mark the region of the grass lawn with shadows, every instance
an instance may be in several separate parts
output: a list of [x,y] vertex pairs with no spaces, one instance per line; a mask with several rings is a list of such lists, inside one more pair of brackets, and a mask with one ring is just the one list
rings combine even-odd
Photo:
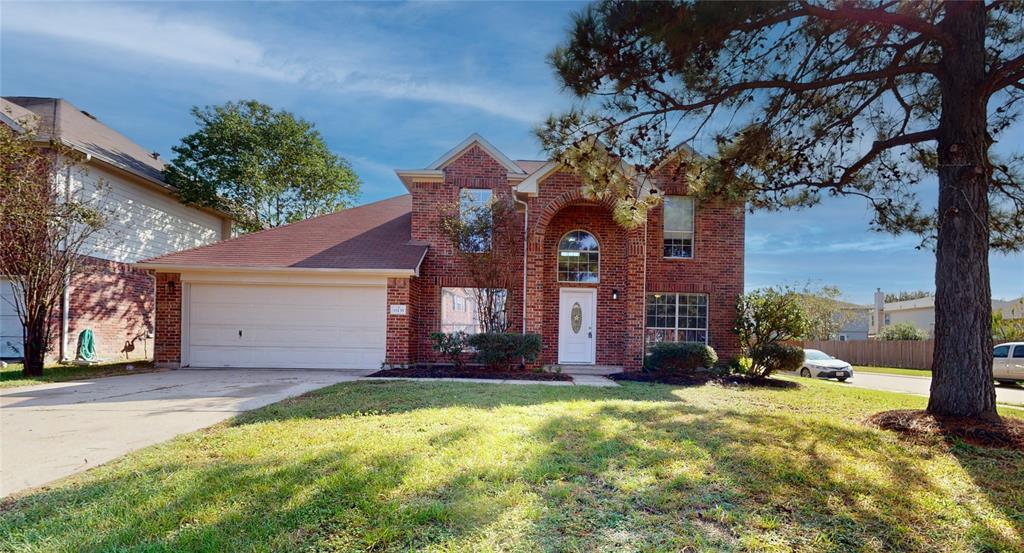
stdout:
[[868,415],[887,409],[924,407],[923,398],[802,380],[799,390],[716,385],[685,387],[626,382],[619,388],[563,387],[393,381],[344,383],[254,411],[229,422],[152,447],[40,490],[0,502],[0,550],[7,551],[673,551],[685,550],[788,551],[1015,551],[1024,541],[1024,453],[941,441],[908,444],[892,434],[861,424]]

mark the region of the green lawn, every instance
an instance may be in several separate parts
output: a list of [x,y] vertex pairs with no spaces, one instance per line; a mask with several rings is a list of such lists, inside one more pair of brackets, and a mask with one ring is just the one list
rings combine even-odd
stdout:
[[[133,361],[131,362],[122,362],[104,363],[88,366],[66,365],[54,365],[46,367],[42,376],[25,378],[21,375],[22,365],[18,363],[10,364],[5,368],[0,368],[0,388],[15,387],[46,383],[137,373],[155,371],[151,361]],[[129,364],[134,368],[128,369]]]
[[55,487],[0,504],[0,550],[27,551],[653,551],[751,550],[766,551],[1020,551],[1024,532],[1024,453],[939,442],[908,445],[892,434],[862,426],[864,417],[882,409],[923,407],[923,398],[801,380],[800,390],[735,388],[715,385],[687,388],[629,383],[618,389],[392,381],[345,383],[252,412],[232,422],[151,447],[63,482]]
[[929,378],[931,377],[931,371],[927,369],[914,369],[885,367],[863,366],[854,366],[855,375],[858,372],[876,373],[909,376],[915,376]]

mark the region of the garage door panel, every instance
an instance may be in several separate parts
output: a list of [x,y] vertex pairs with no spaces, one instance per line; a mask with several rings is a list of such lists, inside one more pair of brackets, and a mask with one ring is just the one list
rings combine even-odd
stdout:
[[0,280],[0,357],[21,357],[22,342],[23,338],[22,326],[14,305],[14,292],[9,282],[5,280]]
[[242,328],[242,337],[238,335],[238,329],[212,325],[191,325],[194,333],[191,338],[192,345],[236,347],[240,346],[251,347],[263,346],[284,347],[364,347],[379,348],[384,346],[386,341],[383,335],[376,329],[367,330],[364,326],[330,327],[288,327],[284,326],[262,327],[246,326]]
[[190,291],[189,320],[189,364],[196,367],[203,366],[326,368],[377,368],[383,360],[386,347],[386,291],[384,287],[339,287],[216,285],[193,284]]

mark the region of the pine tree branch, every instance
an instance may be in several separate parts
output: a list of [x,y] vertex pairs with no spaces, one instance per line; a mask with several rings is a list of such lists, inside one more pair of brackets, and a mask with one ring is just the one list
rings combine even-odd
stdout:
[[953,39],[938,27],[920,18],[904,14],[889,12],[884,7],[868,9],[842,4],[833,9],[816,6],[805,1],[801,3],[806,14],[826,20],[844,22],[855,21],[868,24],[896,26],[930,37],[948,47],[954,44]]

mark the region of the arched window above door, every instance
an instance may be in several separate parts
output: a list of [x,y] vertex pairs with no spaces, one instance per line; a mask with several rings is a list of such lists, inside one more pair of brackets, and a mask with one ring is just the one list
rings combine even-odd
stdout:
[[600,254],[598,241],[591,233],[581,230],[574,230],[565,234],[558,243],[558,282],[567,282],[598,283],[599,279]]

